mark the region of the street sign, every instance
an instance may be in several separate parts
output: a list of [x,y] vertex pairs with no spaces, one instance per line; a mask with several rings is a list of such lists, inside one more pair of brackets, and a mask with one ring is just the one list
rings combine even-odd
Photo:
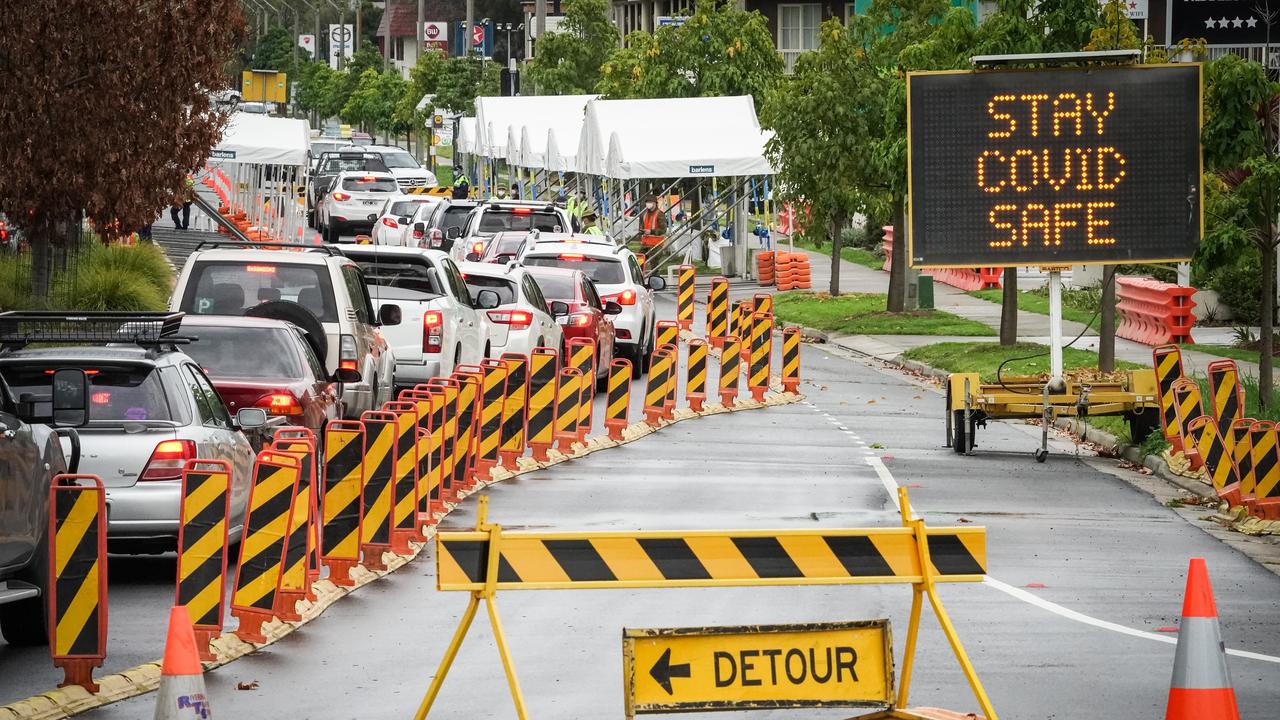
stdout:
[[428,41],[448,41],[448,23],[445,21],[424,21],[424,38]]
[[[1127,17],[1132,20],[1143,20],[1147,19],[1148,11],[1148,0],[1124,0],[1123,5]],[[1100,5],[1105,7],[1107,0],[1100,0]]]
[[313,60],[315,58],[316,50],[316,36],[311,34],[300,34],[298,37],[298,45],[309,54],[309,55]]
[[671,26],[676,27],[684,25],[688,18],[687,16],[656,16],[655,21],[656,27]]
[[328,33],[329,51],[329,61],[332,69],[338,69],[340,58],[350,59],[354,53],[354,26],[349,24],[344,25],[330,24]]
[[1170,45],[1182,39],[1204,38],[1209,45],[1260,45],[1266,43],[1268,38],[1268,24],[1265,5],[1261,5],[1253,0],[1216,0],[1210,3],[1199,0],[1171,0],[1169,11]]
[[648,629],[624,629],[623,640],[625,707],[627,718],[640,714],[698,711],[824,707],[866,707],[888,709],[892,706],[894,681],[889,621],[883,620],[766,626]]
[[909,256],[912,267],[974,267],[1159,262],[1189,259],[1197,249],[1203,230],[1200,145],[1201,67],[1197,64],[1089,68],[911,73],[908,77],[908,118]]
[[483,25],[475,24],[472,28],[472,45],[476,47],[482,46],[484,44],[485,36],[485,29]]

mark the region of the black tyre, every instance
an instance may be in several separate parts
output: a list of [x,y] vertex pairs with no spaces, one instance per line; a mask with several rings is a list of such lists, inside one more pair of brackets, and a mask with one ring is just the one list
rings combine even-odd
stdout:
[[971,442],[970,438],[973,428],[966,425],[963,410],[955,410],[953,413],[953,419],[952,426],[953,430],[952,441],[952,448],[955,453],[960,454],[964,454],[970,449],[967,443]]

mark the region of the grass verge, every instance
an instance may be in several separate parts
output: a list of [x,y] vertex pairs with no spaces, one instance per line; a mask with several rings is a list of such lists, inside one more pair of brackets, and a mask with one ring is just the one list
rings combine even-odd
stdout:
[[1225,358],[1254,363],[1259,363],[1260,355],[1258,351],[1219,345],[1185,344],[1181,346],[1184,350],[1200,352]]
[[774,313],[780,320],[839,334],[990,336],[997,334],[993,329],[979,322],[940,311],[917,311],[902,313],[889,313],[884,311],[886,295],[871,293],[853,293],[832,297],[825,293],[788,292],[775,295]]
[[[1018,292],[1018,308],[1022,311],[1045,315],[1049,315],[1049,305],[1048,298],[1040,294],[1027,292]],[[1063,318],[1069,321],[1085,324],[1092,322],[1090,326],[1096,330],[1099,326],[1099,320],[1091,309],[1087,311],[1079,308],[1072,307],[1064,303],[1063,308]],[[997,304],[1003,303],[1003,289],[987,289],[986,290],[970,291],[965,294]]]
[[[872,251],[856,247],[841,247],[841,259],[875,270],[883,270],[884,258]],[[797,239],[794,244],[797,249],[805,249],[824,253],[829,256],[831,252],[830,244],[823,245],[804,239]],[[775,245],[777,250],[784,250],[791,246],[787,243],[779,241]]]

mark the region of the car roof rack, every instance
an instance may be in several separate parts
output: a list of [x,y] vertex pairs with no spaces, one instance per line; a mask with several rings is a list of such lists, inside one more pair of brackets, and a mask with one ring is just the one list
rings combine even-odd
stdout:
[[8,311],[0,313],[0,345],[6,349],[19,349],[35,343],[68,344],[93,344],[130,343],[142,346],[152,346],[186,344],[195,339],[178,335],[185,312],[53,311]]
[[253,241],[242,241],[234,239],[221,239],[217,240],[206,240],[199,242],[195,249],[197,251],[210,248],[217,249],[294,249],[323,252],[333,257],[341,254],[328,245],[305,245],[294,243],[275,241],[271,242]]

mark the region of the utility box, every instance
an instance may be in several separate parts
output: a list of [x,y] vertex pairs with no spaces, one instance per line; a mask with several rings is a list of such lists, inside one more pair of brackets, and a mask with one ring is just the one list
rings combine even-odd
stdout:
[[933,279],[931,275],[922,274],[918,277],[917,290],[918,309],[925,310],[933,310],[935,306],[934,303],[934,292]]
[[273,70],[245,70],[242,74],[242,100],[248,102],[272,102],[282,104],[287,102],[287,74]]

